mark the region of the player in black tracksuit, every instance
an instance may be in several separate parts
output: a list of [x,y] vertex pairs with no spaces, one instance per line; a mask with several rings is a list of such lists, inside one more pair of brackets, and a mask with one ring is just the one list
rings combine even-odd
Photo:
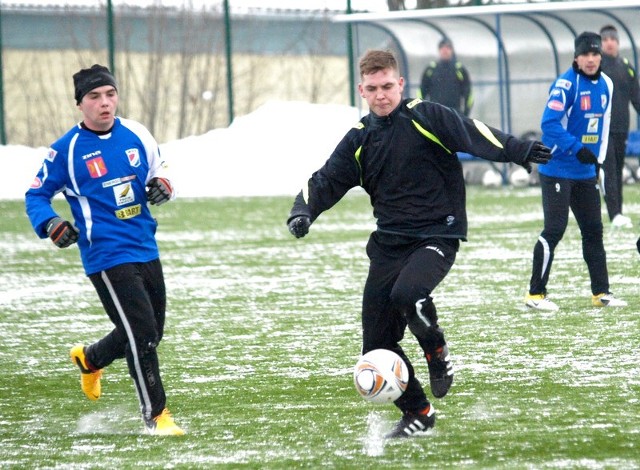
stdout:
[[613,222],[617,215],[621,226],[632,223],[627,217],[622,217],[623,193],[623,181],[622,176],[626,154],[626,148],[630,124],[629,102],[640,114],[640,86],[636,72],[626,59],[619,55],[619,42],[618,33],[615,27],[611,25],[606,25],[601,30],[603,52],[601,66],[602,71],[611,78],[614,88],[611,104],[612,108],[607,156],[603,164],[604,178],[604,197],[609,218]]
[[463,171],[455,152],[467,152],[494,161],[510,161],[529,167],[531,162],[544,163],[550,158],[550,150],[538,142],[523,141],[465,117],[448,107],[418,99],[402,100],[404,81],[398,74],[396,59],[387,51],[369,51],[360,61],[361,78],[360,93],[367,101],[371,112],[346,134],[323,167],[314,173],[301,193],[296,197],[287,222],[292,233],[299,238],[307,234],[309,227],[321,213],[332,207],[353,187],[360,186],[369,194],[378,229],[371,234],[367,247],[370,267],[364,290],[362,310],[363,354],[377,348],[389,349],[400,355],[408,366],[410,378],[407,390],[395,403],[404,416],[389,437],[411,436],[434,425],[435,414],[415,374],[410,361],[399,344],[407,326],[423,348],[429,369],[432,393],[439,398],[446,394],[454,378],[446,343],[431,295],[453,265],[460,240],[466,240],[467,224]]
[[451,40],[445,37],[439,42],[438,47],[440,58],[437,62],[433,61],[424,70],[421,81],[419,97],[448,106],[461,112],[468,117],[474,102],[471,80],[468,70],[456,58]]

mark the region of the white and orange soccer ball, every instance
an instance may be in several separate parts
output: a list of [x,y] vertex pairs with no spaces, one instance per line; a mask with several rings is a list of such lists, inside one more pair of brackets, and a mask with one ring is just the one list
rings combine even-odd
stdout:
[[357,362],[354,369],[354,382],[357,392],[366,400],[375,403],[389,403],[398,399],[407,388],[409,377],[407,366],[401,357],[392,351],[385,349],[377,349],[364,354]]

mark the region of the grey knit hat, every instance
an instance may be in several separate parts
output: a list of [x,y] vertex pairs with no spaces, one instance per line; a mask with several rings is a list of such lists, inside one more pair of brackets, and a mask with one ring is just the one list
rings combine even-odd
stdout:
[[453,44],[450,38],[446,37],[444,37],[439,41],[438,45],[438,49],[439,49],[446,46],[453,48]]
[[600,33],[601,37],[604,38],[612,38],[619,42],[619,35],[617,29],[612,25],[606,25],[601,28]]

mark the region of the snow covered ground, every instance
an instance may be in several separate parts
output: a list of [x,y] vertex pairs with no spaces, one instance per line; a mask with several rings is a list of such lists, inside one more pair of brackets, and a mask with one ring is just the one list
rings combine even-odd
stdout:
[[[355,108],[342,105],[319,105],[300,102],[268,102],[251,114],[236,118],[228,128],[213,129],[206,134],[160,144],[161,153],[169,163],[180,197],[213,197],[236,196],[291,195],[297,193],[311,173],[323,164],[342,137],[359,119],[359,111]],[[0,146],[0,162],[5,170],[0,173],[0,199],[22,199],[41,164],[46,152],[46,147],[32,148],[16,145]]]

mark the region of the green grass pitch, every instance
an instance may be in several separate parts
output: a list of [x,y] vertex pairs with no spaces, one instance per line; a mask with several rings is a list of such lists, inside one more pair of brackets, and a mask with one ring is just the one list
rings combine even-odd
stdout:
[[[318,219],[305,239],[295,240],[284,225],[293,197],[202,199],[177,200],[154,210],[168,291],[167,331],[158,351],[170,410],[188,435],[179,438],[145,436],[133,386],[123,360],[105,370],[102,399],[94,403],[85,399],[79,388],[79,374],[67,355],[74,343],[95,341],[112,328],[81,266],[76,247],[62,251],[31,233],[21,200],[0,202],[0,468],[329,468],[350,469],[383,468],[640,468],[640,317],[639,278],[640,256],[634,246],[640,230],[640,186],[625,186],[625,209],[637,227],[612,233],[605,215],[605,241],[612,292],[629,302],[628,308],[593,309],[578,229],[573,217],[557,251],[549,289],[561,312],[527,311],[522,302],[530,274],[532,249],[542,227],[539,189],[468,189],[469,243],[463,243],[453,270],[433,295],[450,345],[456,373],[453,388],[444,399],[433,401],[438,412],[436,427],[427,437],[383,443],[380,437],[400,417],[395,407],[368,404],[355,393],[351,372],[360,352],[360,297],[368,266],[364,246],[374,225],[367,196],[355,191]],[[414,338],[408,333],[403,342],[423,384],[428,384],[427,369]],[[56,200],[56,207],[64,214],[65,204]]]

